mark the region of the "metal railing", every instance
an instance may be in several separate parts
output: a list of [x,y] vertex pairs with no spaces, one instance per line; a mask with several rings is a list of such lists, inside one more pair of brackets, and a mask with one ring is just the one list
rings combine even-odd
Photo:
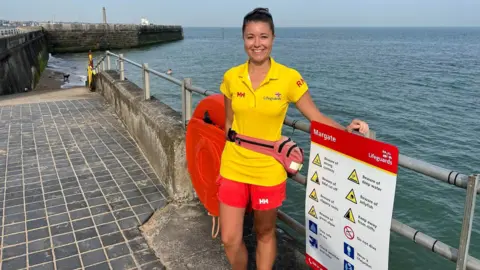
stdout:
[[[399,166],[411,170],[457,187],[467,189],[464,210],[462,229],[460,237],[459,250],[427,235],[397,220],[392,218],[391,227],[391,231],[395,232],[411,240],[415,243],[451,261],[456,262],[456,270],[460,270],[471,269],[480,270],[480,260],[469,255],[469,249],[474,211],[476,200],[476,196],[480,191],[480,175],[468,175],[431,164],[427,162],[399,154]],[[97,73],[102,71],[111,69],[111,56],[115,57],[118,62],[120,76],[120,80],[125,80],[125,74],[124,64],[125,62],[142,69],[143,77],[143,87],[145,100],[150,100],[150,94],[149,73],[153,74],[161,78],[180,86],[182,101],[182,120],[185,127],[192,116],[192,94],[195,93],[205,96],[213,95],[219,93],[198,87],[192,85],[192,80],[188,78],[180,80],[168,75],[149,68],[147,63],[140,64],[126,58],[121,54],[117,54],[107,51],[99,61],[96,68]],[[294,219],[284,212],[278,211],[278,218],[296,232],[302,235],[306,234],[305,226]],[[284,125],[286,125],[310,134],[310,124],[287,118],[284,121]],[[306,176],[299,173],[291,179],[305,186],[307,182]],[[375,139],[375,132],[371,132],[370,138]]]

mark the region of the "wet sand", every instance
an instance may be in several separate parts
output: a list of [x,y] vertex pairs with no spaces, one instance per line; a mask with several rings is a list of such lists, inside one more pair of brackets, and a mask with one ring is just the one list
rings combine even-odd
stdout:
[[95,92],[90,92],[88,88],[75,86],[61,88],[65,83],[63,77],[63,73],[46,68],[42,74],[38,84],[33,91],[31,91],[24,93],[20,93],[5,95],[0,98],[0,106],[24,104],[53,101],[67,100],[91,98],[95,97]]
[[64,84],[63,73],[50,69],[47,67],[42,74],[40,78],[39,82],[35,88],[34,91],[43,90],[47,90],[60,89],[63,84]]

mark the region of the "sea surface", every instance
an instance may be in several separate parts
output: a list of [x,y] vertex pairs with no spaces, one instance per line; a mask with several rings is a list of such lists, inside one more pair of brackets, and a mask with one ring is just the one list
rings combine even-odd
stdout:
[[[308,84],[316,104],[322,112],[345,126],[354,118],[364,119],[377,134],[377,139],[397,146],[402,154],[467,174],[480,173],[480,28],[278,28],[272,56],[279,62],[294,68],[301,73]],[[185,28],[185,40],[172,43],[136,49],[113,51],[139,63],[148,63],[150,67],[163,72],[171,68],[175,78],[192,78],[193,84],[217,92],[224,72],[231,67],[244,62],[246,58],[241,37],[241,28]],[[453,247],[458,247],[464,209],[465,191],[400,167],[397,183],[393,214],[394,218]],[[392,232],[390,240],[390,270],[408,269],[454,269],[454,263]],[[72,85],[84,85],[87,54],[54,55],[50,61],[56,68],[74,74]],[[288,187],[288,200],[282,209],[304,224],[305,212],[305,189],[291,180]],[[151,76],[152,94],[180,111],[180,87]],[[470,250],[471,255],[480,258],[480,218],[474,218]],[[284,133],[300,142],[302,146],[308,148],[309,136],[301,131],[286,127]],[[126,77],[142,86],[142,76],[137,68],[126,63]],[[301,114],[292,105],[287,115],[296,119],[302,119]],[[305,175],[308,168],[307,164],[303,170]],[[477,214],[480,204],[477,199]]]

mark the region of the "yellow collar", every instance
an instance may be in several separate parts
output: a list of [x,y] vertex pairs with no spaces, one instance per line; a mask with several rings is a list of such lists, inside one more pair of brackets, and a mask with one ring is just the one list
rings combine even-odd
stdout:
[[[278,66],[273,57],[270,57],[270,68],[264,81],[265,82],[267,82],[272,79],[278,79]],[[241,78],[245,80],[247,78],[249,78],[248,69],[249,63],[248,59],[243,66],[243,69],[240,69],[238,75]]]

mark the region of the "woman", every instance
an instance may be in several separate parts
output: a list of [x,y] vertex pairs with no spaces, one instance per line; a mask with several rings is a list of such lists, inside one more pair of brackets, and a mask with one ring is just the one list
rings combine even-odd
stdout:
[[[341,125],[319,112],[312,100],[306,83],[297,71],[276,62],[270,55],[275,35],[272,15],[264,8],[256,8],[244,17],[243,29],[244,48],[248,56],[246,63],[234,67],[225,72],[220,88],[225,97],[226,122],[225,127],[226,132],[231,128],[237,133],[266,140],[275,141],[281,137],[282,126],[288,107],[288,103],[293,102],[308,120],[320,122],[337,128],[345,130]],[[277,210],[285,199],[287,174],[282,165],[273,158],[241,147],[227,141],[221,157],[220,175],[217,182],[219,186],[221,237],[229,261],[234,269],[246,269],[248,257],[246,248],[243,242],[243,220],[248,202],[254,211],[254,223],[257,239],[256,261],[258,270],[272,269],[276,254],[276,237],[275,233]],[[353,120],[346,129],[350,132],[357,129],[362,133],[368,132],[368,124],[359,120]]]

